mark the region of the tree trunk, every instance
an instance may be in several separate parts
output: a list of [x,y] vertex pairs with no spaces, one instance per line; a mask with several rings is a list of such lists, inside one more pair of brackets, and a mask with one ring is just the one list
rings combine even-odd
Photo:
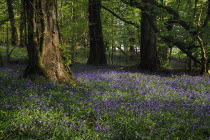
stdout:
[[186,67],[188,67],[188,71],[191,71],[192,69],[192,62],[191,57],[190,59],[187,55],[187,62],[188,66]]
[[[143,71],[144,70],[154,71],[158,69],[160,64],[159,63],[157,52],[156,43],[156,33],[154,27],[153,27],[154,22],[156,22],[156,17],[154,13],[151,12],[154,10],[152,10],[150,5],[142,11],[141,28],[141,40],[140,57],[141,61],[140,62],[140,67]],[[146,4],[152,4],[156,1],[154,0],[144,0],[142,1]],[[151,23],[152,21],[153,23]]]
[[160,65],[162,66],[168,63],[168,60],[169,56],[168,58],[169,47],[167,46],[160,46],[158,50]]
[[129,44],[129,48],[130,58],[133,59],[135,55],[135,46],[134,48],[135,39],[134,34],[135,36],[135,31],[133,29],[129,29],[128,27],[129,40],[128,38]]
[[200,34],[201,34],[201,22],[202,12],[202,8],[201,8],[197,23],[197,34],[196,36],[198,41],[200,45],[201,53],[201,67],[200,74],[203,75],[209,75],[208,68],[208,59],[206,45],[203,40]]
[[18,44],[18,37],[17,28],[15,22],[14,14],[13,9],[13,4],[12,6],[13,0],[7,0],[6,3],[7,1],[8,13],[11,25],[12,37],[11,36],[12,41],[12,45],[17,46]]
[[[198,39],[200,43],[200,40],[201,40],[201,43],[200,44],[201,44],[201,56],[202,58],[201,58],[201,70],[200,70],[200,73],[201,75],[209,75],[209,70],[208,70],[208,57],[207,57],[206,48],[203,42],[202,42],[202,39],[200,39],[200,40]],[[198,38],[199,38],[199,37]]]
[[58,46],[60,38],[58,24],[56,19],[57,17],[57,4],[56,0],[25,0],[25,5],[27,8],[27,12],[26,10],[27,15],[28,29],[28,40],[27,49],[29,57],[29,63],[25,71],[25,76],[28,77],[36,78],[40,76],[42,76],[48,78],[53,81],[64,82],[73,82],[70,70],[67,65],[66,67],[64,63],[63,64],[61,53]]
[[96,65],[106,65],[107,63],[106,57],[104,44],[102,30],[101,20],[100,16],[101,6],[101,0],[89,0],[89,26],[90,44],[90,50],[89,57],[87,63],[87,64]]

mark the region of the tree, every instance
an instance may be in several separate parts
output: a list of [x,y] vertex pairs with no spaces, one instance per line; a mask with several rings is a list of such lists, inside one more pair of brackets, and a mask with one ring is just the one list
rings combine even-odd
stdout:
[[89,27],[90,45],[90,50],[89,57],[87,63],[87,64],[94,65],[106,65],[107,63],[106,57],[104,44],[103,37],[101,21],[100,13],[101,11],[101,0],[89,0],[89,6],[88,10],[89,12]]
[[[204,3],[204,1],[195,1],[194,5],[189,4],[189,7],[193,9],[194,10],[188,10],[190,9],[185,7],[185,10],[181,11],[187,15],[191,17],[189,18],[185,18],[187,17],[182,16],[180,11],[177,11],[168,6],[165,6],[157,3],[155,4],[158,8],[162,8],[172,17],[167,21],[166,26],[170,25],[171,26],[170,31],[177,29],[179,26],[186,32],[184,37],[182,31],[182,35],[178,34],[176,38],[175,34],[173,33],[174,35],[162,36],[163,39],[167,42],[171,42],[187,55],[192,60],[200,65],[200,74],[203,75],[209,74],[209,70],[208,72],[209,67],[208,65],[210,61],[209,62],[210,59],[207,52],[208,51],[209,39],[206,38],[209,31],[208,24],[210,17],[210,0],[208,0],[208,1]],[[198,58],[196,56],[192,54],[196,52],[200,53]],[[179,32],[180,32],[180,28],[179,30],[173,32]],[[180,40],[177,39],[181,36]],[[191,11],[195,11],[193,13],[193,15]],[[186,42],[186,37],[187,36],[188,37]],[[204,10],[206,11],[204,15]]]
[[156,13],[153,12],[152,5],[154,4],[155,0],[143,0],[143,4],[144,2],[146,6],[147,5],[142,11],[141,28],[141,39],[140,58],[140,68],[144,70],[148,70],[153,71],[157,70],[160,67],[159,64],[157,51],[156,40],[156,31],[153,25],[156,21]]
[[[209,39],[207,38],[209,31],[209,26],[208,28],[210,16],[210,0],[206,1],[198,1],[196,0],[194,4],[190,1],[167,1],[167,5],[164,5],[164,2],[161,4],[153,0],[146,1],[142,0],[141,2],[136,0],[131,1],[127,0],[120,0],[124,3],[129,5],[140,9],[143,11],[147,11],[146,14],[153,15],[152,13],[155,13],[167,15],[167,17],[163,21],[166,26],[164,28],[171,32],[165,34],[164,29],[160,30],[157,29],[157,26],[152,17],[148,18],[149,22],[150,23],[146,25],[153,27],[154,31],[159,34],[160,38],[167,43],[170,43],[176,46],[188,56],[192,60],[200,65],[200,74],[208,74],[210,59],[208,56],[209,51]],[[192,53],[198,52],[199,56],[197,57]],[[141,20],[145,22],[147,21]],[[141,36],[143,37],[143,33]],[[183,2],[183,4],[180,3]]]
[[[207,51],[207,46],[202,38],[201,31],[201,17],[203,13],[203,9],[202,9],[203,7],[201,6],[201,9],[198,17],[197,26],[197,33],[196,37],[200,45],[201,53],[201,72],[200,70],[201,75],[204,75],[209,74],[208,69],[208,62],[209,64],[208,60]],[[208,23],[208,19],[210,15],[210,4],[209,2],[209,7],[206,18],[204,22],[204,26],[207,26]],[[205,23],[206,21],[207,23]],[[202,4],[203,6],[203,3]]]
[[142,14],[141,21],[141,39],[140,58],[140,68],[143,70],[155,71],[156,70],[160,67],[160,65],[157,52],[156,37],[157,39],[156,34],[157,30],[155,24],[156,26],[156,14],[154,10],[154,5],[156,2],[156,0],[142,0],[142,2],[134,1],[121,0],[122,2],[131,6],[131,7],[135,7],[141,9],[141,16]]
[[[136,56],[139,56],[137,52],[138,50],[139,43],[139,39],[140,23],[139,24],[140,18],[139,14],[140,10],[139,9],[131,7],[120,2],[115,0],[110,1],[112,2],[104,2],[102,6],[103,10],[102,13],[103,29],[104,37],[106,44],[106,50],[110,52],[109,46],[110,47],[111,45],[111,55],[111,60],[113,60],[113,56],[115,55],[119,55],[119,58],[122,60],[121,54],[123,54],[125,58],[120,65],[124,65],[126,63],[125,62],[130,65],[131,64],[130,62],[138,63],[139,59],[136,59]],[[115,4],[112,3],[114,2]]]
[[24,6],[24,0],[21,0],[21,8],[20,15],[21,13],[20,18],[20,24],[19,28],[20,36],[20,47],[25,47],[26,43],[26,33],[25,35],[26,31],[25,32],[26,28],[26,21],[25,10],[26,10]]
[[57,1],[55,0],[25,0],[24,5],[27,10],[26,11],[28,27],[28,41],[27,48],[29,59],[29,63],[25,71],[25,76],[28,77],[35,76],[35,78],[38,76],[42,76],[50,79],[50,80],[62,82],[73,82],[70,70],[64,63],[62,59],[61,53],[59,47],[59,39],[60,41],[59,29],[57,21]]
[[17,46],[18,44],[18,38],[17,27],[16,26],[14,13],[13,8],[14,10],[12,3],[13,5],[14,0],[6,0],[8,9],[8,13],[11,25],[12,37],[12,45]]

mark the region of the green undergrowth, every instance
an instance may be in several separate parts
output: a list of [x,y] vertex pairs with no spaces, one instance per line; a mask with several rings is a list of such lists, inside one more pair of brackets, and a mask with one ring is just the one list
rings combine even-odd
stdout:
[[158,76],[141,73],[135,73],[111,71],[107,71],[73,74],[79,85],[62,85],[45,81],[31,81],[27,79],[16,78],[17,67],[16,69],[0,69],[0,139],[6,140],[33,139],[43,140],[44,139],[55,140],[62,139],[66,140],[70,139],[77,140],[85,139],[89,140],[104,139],[124,139],[128,140],[133,139],[153,140],[173,139],[171,140],[182,139],[194,139],[207,140],[210,136],[210,112],[209,87],[210,81],[209,77],[198,77],[186,76],[168,77]]

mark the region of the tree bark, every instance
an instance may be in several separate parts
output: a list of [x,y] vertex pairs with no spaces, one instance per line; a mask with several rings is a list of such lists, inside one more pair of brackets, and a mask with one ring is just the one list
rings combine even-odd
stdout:
[[158,53],[159,55],[160,65],[164,65],[167,64],[169,59],[168,60],[169,56],[168,58],[169,47],[167,46],[159,46]]
[[198,41],[200,45],[201,51],[201,58],[202,56],[201,61],[201,67],[200,74],[202,75],[206,75],[210,74],[208,72],[208,60],[206,46],[202,39],[200,33],[201,35],[201,28],[200,30],[201,26],[201,22],[202,10],[202,6],[200,12],[197,23],[197,34],[196,36]]
[[[157,53],[156,40],[156,32],[151,22],[152,21],[153,23],[156,22],[156,16],[152,9],[150,7],[152,6],[148,6],[145,10],[142,11],[141,28],[141,40],[140,57],[140,67],[142,70],[146,70],[153,71],[157,70],[160,66]],[[156,0],[143,0],[144,3],[152,5],[155,1]]]
[[12,45],[17,46],[18,44],[18,36],[17,29],[14,16],[14,12],[13,9],[14,9],[12,4],[13,2],[13,0],[7,0],[6,3],[7,1],[8,13],[11,25],[12,37],[11,36],[12,42],[11,41]]
[[73,82],[71,73],[69,67],[67,66],[63,63],[61,53],[58,46],[60,38],[58,24],[56,18],[57,20],[57,4],[56,0],[25,0],[25,4],[27,11],[26,10],[27,15],[28,29],[28,40],[27,49],[29,57],[29,62],[28,66],[25,71],[25,76],[35,78],[41,76],[45,77],[53,81],[64,82]]
[[101,9],[101,0],[89,0],[89,27],[90,45],[90,50],[89,57],[87,63],[87,64],[94,65],[106,65],[107,63],[106,57],[104,44],[102,30],[101,19],[100,15]]

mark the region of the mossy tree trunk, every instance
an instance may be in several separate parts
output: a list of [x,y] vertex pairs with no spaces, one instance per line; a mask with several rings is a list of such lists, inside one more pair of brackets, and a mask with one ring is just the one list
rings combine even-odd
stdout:
[[90,45],[90,50],[89,57],[87,63],[87,64],[94,65],[106,65],[107,63],[106,57],[104,44],[103,37],[101,21],[100,13],[101,11],[101,0],[89,0],[89,27]]
[[155,13],[151,12],[153,11],[152,6],[155,1],[156,0],[143,0],[144,3],[148,5],[144,10],[142,10],[141,29],[141,39],[140,58],[140,68],[143,70],[155,71],[156,70],[160,67],[160,64],[158,59],[156,43],[156,32],[154,27],[152,26],[154,25],[156,21],[156,17]]
[[59,39],[60,41],[59,29],[57,21],[57,4],[56,0],[25,0],[26,11],[27,15],[28,31],[28,41],[27,48],[29,59],[29,63],[25,71],[25,75],[26,77],[35,75],[35,79],[38,76],[43,76],[53,81],[64,82],[72,82],[72,78],[71,73],[69,67],[64,65],[59,47]]
[[14,16],[14,12],[13,9],[14,9],[12,4],[15,2],[12,0],[6,0],[7,4],[8,10],[9,19],[11,24],[12,38],[11,36],[12,42],[11,41],[12,45],[17,46],[18,44],[18,34],[16,25]]

